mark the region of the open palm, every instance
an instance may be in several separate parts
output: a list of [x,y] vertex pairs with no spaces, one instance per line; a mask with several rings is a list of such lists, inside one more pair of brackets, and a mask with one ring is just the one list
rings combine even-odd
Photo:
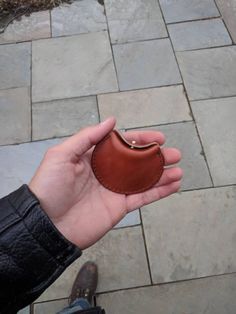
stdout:
[[[129,212],[142,206],[167,196],[175,192],[179,189],[182,172],[180,168],[174,167],[169,167],[165,169],[160,181],[152,188],[145,192],[131,195],[118,194],[107,189],[98,182],[92,171],[90,164],[93,147],[115,127],[115,118],[110,118],[104,122],[95,126],[89,127],[82,130],[62,143],[49,149],[36,173],[30,182],[29,187],[39,199],[41,206],[58,229],[67,239],[78,246],[82,249],[86,248],[97,241]],[[135,140],[140,145],[149,143],[155,141],[162,145],[164,142],[164,137],[162,133],[154,131],[133,131],[124,133],[124,137],[129,141]],[[162,151],[165,158],[166,166],[170,166],[180,160],[180,153],[177,149],[171,148],[164,148]]]

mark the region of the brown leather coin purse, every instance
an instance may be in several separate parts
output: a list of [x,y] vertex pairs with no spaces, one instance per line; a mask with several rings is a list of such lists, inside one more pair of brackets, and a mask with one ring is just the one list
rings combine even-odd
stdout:
[[94,173],[98,181],[106,188],[114,192],[125,194],[132,194],[142,192],[150,188],[158,182],[164,170],[164,159],[159,144],[155,142],[142,146],[134,145],[135,142],[130,143],[124,139],[118,131],[114,130],[96,145],[92,154],[91,165]]

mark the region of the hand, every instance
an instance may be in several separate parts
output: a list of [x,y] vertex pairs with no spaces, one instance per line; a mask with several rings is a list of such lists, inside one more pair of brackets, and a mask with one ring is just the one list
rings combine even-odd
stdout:
[[[29,184],[29,188],[38,198],[42,207],[59,231],[70,241],[82,249],[87,248],[97,241],[116,224],[129,212],[142,206],[170,195],[179,190],[182,173],[182,169],[175,167],[170,167],[166,168],[159,182],[153,187],[146,192],[126,196],[111,191],[102,186],[95,177],[91,168],[90,163],[93,147],[115,127],[115,119],[112,117],[95,126],[87,127],[69,138],[62,143],[51,148],[47,152],[36,173]],[[164,144],[164,135],[156,131],[131,131],[123,134],[128,141],[134,140],[140,145],[155,141],[157,141],[160,145]],[[167,166],[177,163],[180,159],[180,153],[177,149],[171,148],[163,148],[162,151]]]

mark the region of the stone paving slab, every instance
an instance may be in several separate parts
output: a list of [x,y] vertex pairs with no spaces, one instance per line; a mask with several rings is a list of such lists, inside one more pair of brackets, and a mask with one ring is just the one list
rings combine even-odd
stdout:
[[220,15],[218,10],[215,4],[214,0],[191,0],[191,4],[189,0],[160,0],[160,3],[166,23],[172,23],[176,22],[193,20],[213,17],[217,17]]
[[154,0],[145,0],[145,3],[141,0],[124,1],[122,0],[105,0],[106,15],[107,15],[111,39],[111,43],[122,43],[130,41],[134,41],[148,39],[154,39],[158,38],[167,37],[167,33],[158,2]]
[[22,41],[28,41],[33,39],[46,38],[51,36],[50,23],[50,15],[49,11],[44,11],[40,12],[33,13],[29,16],[23,16],[20,21],[16,20],[8,26],[4,33],[0,34],[0,44],[5,43],[15,42]]
[[87,97],[68,99],[48,102],[42,103],[34,103],[32,107],[33,129],[33,140],[44,139],[55,137],[67,136],[77,132],[82,128],[91,125],[95,124],[99,122],[96,97],[92,96],[91,97]]
[[0,137],[0,145],[12,144],[17,143],[26,142],[31,140],[31,112],[30,95],[30,91],[28,87],[23,87],[25,88],[20,88],[4,90],[0,90],[0,124],[1,128]]
[[32,76],[32,92],[33,102],[41,102],[51,100],[69,98],[81,96],[94,95],[98,93],[117,91],[118,89],[116,77],[109,40],[107,32],[98,32],[74,36],[57,38],[34,41],[32,48],[33,59]]
[[17,314],[30,314],[30,307],[29,306],[17,312]]
[[224,20],[233,39],[234,43],[236,43],[236,1],[234,0],[216,0],[216,4],[217,4],[220,11]]
[[236,201],[236,187],[225,187],[199,190],[179,193],[161,201],[142,207],[141,212],[148,252],[152,277],[154,283],[159,283],[183,280],[234,272],[236,271],[235,223],[236,215],[235,207]]
[[[55,314],[60,311],[67,306],[68,306],[68,299],[64,299],[60,300],[57,300],[49,302],[46,302],[34,304],[33,310],[33,314]],[[73,283],[72,281],[71,286]]]
[[236,302],[235,293],[236,295],[236,274],[228,275],[176,283],[158,286],[157,286],[126,290],[100,295],[97,302],[105,308],[107,314],[118,314],[122,313],[129,314],[141,314],[145,313],[152,314],[229,314],[235,314]]
[[138,286],[143,285],[150,284],[150,280],[147,263],[141,227],[137,226],[135,227],[118,229],[110,231],[106,236],[90,248],[83,252],[83,255],[68,268],[41,296],[36,302],[68,297],[70,293],[71,286],[79,269],[83,263],[89,260],[95,261],[98,265],[99,273],[98,292],[107,291]]
[[220,99],[192,102],[191,104],[197,125],[204,148],[210,169],[214,184],[217,185],[236,184],[236,148],[234,144],[236,136],[236,97]]
[[138,225],[141,223],[140,218],[139,210],[137,209],[127,214],[114,228],[114,229],[119,228],[125,227],[129,226]]
[[99,4],[97,0],[83,0],[81,1],[75,1],[71,4],[63,4],[58,7],[54,8],[51,12],[52,24],[52,37],[60,36],[77,34],[102,31],[107,29],[106,17],[104,13],[104,7]]
[[210,20],[194,21],[182,23],[172,24],[168,26],[169,33],[175,50],[180,51],[203,48],[221,46],[233,44],[227,30],[224,25],[223,21],[220,19],[212,19]]
[[196,51],[192,51],[178,52],[177,55],[178,60],[183,77],[186,89],[190,100],[194,100],[214,98],[225,96],[236,96],[236,46],[230,46],[232,47],[227,47],[207,49]]
[[175,86],[156,88],[108,94],[98,96],[99,113],[102,121],[103,120],[112,115],[116,117],[117,121],[116,127],[122,129],[136,127],[151,126],[151,125],[167,123],[192,120],[187,100],[182,85]]
[[178,68],[171,45],[169,39],[162,39],[158,40],[154,40],[117,45],[113,45],[113,49],[118,77],[119,86],[121,90],[127,90],[145,88],[161,86],[166,85],[177,84],[182,82]]
[[162,132],[165,134],[166,140],[165,147],[175,147],[181,150],[182,156],[182,160],[178,165],[184,170],[184,174],[181,186],[181,190],[186,190],[207,187],[211,187],[212,185],[210,177],[204,157],[202,151],[201,145],[193,122],[188,122],[184,123],[181,123],[159,126],[148,129],[154,129]]
[[4,146],[0,146],[0,175],[2,183],[0,187],[0,197],[4,196],[18,188],[23,184],[29,182],[40,163],[47,149],[52,146],[64,140],[62,139],[53,139],[55,140],[40,141],[36,142],[17,145]]
[[0,90],[3,89],[30,86],[30,75],[31,53],[31,43],[20,43],[18,44],[0,45]]

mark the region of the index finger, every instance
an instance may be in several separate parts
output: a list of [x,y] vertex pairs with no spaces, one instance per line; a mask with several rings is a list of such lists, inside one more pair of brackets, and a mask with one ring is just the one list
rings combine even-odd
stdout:
[[156,131],[150,130],[144,130],[140,131],[136,130],[138,131],[129,131],[121,133],[121,134],[126,140],[130,142],[134,141],[139,145],[144,145],[149,143],[156,142],[160,144],[158,145],[163,145],[165,141],[165,138],[163,133]]

